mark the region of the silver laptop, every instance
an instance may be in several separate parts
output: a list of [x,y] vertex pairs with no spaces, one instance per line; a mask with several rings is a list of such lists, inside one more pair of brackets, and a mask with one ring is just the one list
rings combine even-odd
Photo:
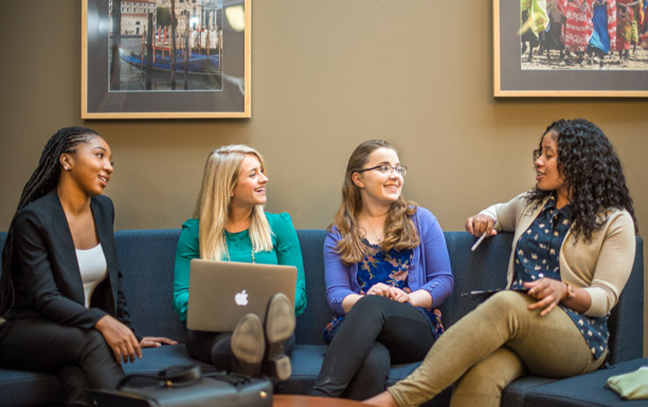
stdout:
[[269,299],[276,293],[284,293],[294,305],[297,271],[296,267],[290,266],[204,260],[198,259],[193,259],[190,264],[190,277],[187,328],[194,330],[217,332],[232,332],[241,317],[249,313],[257,314],[263,321]]

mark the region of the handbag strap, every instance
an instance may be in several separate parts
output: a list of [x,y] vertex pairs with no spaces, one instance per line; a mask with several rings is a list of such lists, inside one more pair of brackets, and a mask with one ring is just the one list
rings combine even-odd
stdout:
[[191,385],[201,380],[201,370],[199,365],[191,364],[189,365],[176,365],[160,371],[157,375],[145,374],[130,374],[121,379],[117,386],[117,389],[121,389],[126,386],[135,379],[142,379],[150,381],[154,385],[161,387],[182,387]]

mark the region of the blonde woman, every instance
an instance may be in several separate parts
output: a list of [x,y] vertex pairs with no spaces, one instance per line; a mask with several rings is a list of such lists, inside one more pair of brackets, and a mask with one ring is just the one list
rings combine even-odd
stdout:
[[309,394],[317,396],[342,397],[361,399],[375,395],[384,390],[391,363],[406,363],[421,361],[443,329],[437,308],[451,293],[454,285],[446,243],[441,227],[431,212],[404,198],[401,194],[407,167],[401,165],[397,152],[393,146],[383,140],[370,140],[359,145],[349,158],[342,190],[342,203],[329,230],[325,241],[324,254],[327,299],[330,307],[336,314],[324,331],[324,339],[329,345],[319,376]]
[[[228,145],[210,152],[205,165],[201,189],[197,200],[193,217],[184,223],[176,252],[173,305],[181,320],[186,321],[189,292],[189,263],[194,258],[222,261],[291,265],[298,269],[294,311],[294,316],[302,314],[306,305],[305,283],[303,261],[299,241],[290,217],[287,213],[277,214],[265,213],[267,175],[265,162],[259,152],[245,145]],[[250,315],[243,318],[233,333],[225,332],[218,333],[189,330],[186,345],[189,355],[194,358],[212,364],[220,369],[229,370],[233,369],[252,375],[258,374],[264,351],[263,341],[236,340],[250,334],[255,340],[263,330],[260,319]],[[290,364],[285,355],[291,353],[294,342],[292,335],[294,328],[293,312],[279,313],[278,321],[265,321],[266,334],[272,329],[281,331],[273,338],[267,338],[268,346],[263,372],[283,380],[290,376]],[[284,302],[272,300],[271,304],[279,310],[287,308]],[[246,348],[248,342],[256,345]],[[290,303],[284,295],[284,301]]]

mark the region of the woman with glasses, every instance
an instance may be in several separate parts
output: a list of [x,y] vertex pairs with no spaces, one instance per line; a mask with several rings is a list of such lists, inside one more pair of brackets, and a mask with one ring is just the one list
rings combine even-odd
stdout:
[[324,330],[324,340],[329,346],[319,376],[309,394],[317,396],[340,397],[364,399],[384,390],[391,363],[409,363],[421,360],[443,330],[438,307],[452,292],[453,282],[446,242],[441,228],[432,213],[413,202],[405,200],[401,193],[407,167],[401,165],[397,152],[393,146],[382,140],[370,140],[359,145],[349,158],[342,190],[342,203],[336,214],[334,223],[329,227],[324,249],[327,302],[336,315]]
[[417,406],[430,399],[454,382],[451,406],[500,406],[502,390],[512,381],[527,374],[561,378],[587,373],[599,368],[607,358],[609,334],[607,324],[610,311],[616,304],[630,275],[635,255],[636,238],[633,206],[620,162],[610,142],[601,130],[588,120],[559,120],[548,127],[534,153],[536,187],[504,203],[496,204],[467,219],[466,230],[476,236],[491,236],[502,230],[515,233],[507,276],[508,286],[518,290],[504,290],[492,296],[477,308],[452,325],[430,351],[421,365],[407,378],[366,403],[377,406]]

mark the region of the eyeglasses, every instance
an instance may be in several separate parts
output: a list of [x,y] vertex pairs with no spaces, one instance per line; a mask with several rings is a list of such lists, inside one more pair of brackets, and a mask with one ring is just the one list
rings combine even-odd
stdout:
[[392,171],[395,171],[398,175],[405,176],[407,173],[408,167],[401,165],[392,166],[388,164],[381,164],[376,166],[356,171],[356,172],[360,173],[373,170],[376,170],[382,174],[385,175],[391,174]]

